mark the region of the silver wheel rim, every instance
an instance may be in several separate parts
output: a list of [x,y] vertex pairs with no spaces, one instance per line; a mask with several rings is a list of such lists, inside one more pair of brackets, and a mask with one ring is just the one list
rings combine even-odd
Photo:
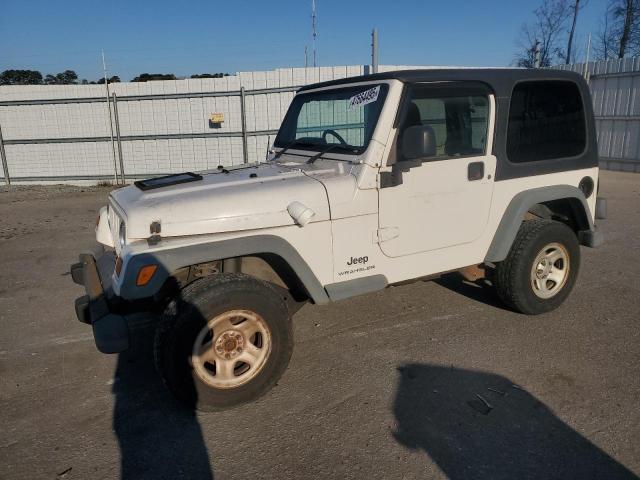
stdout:
[[536,296],[543,299],[549,299],[556,295],[565,285],[569,275],[570,267],[569,255],[567,249],[562,245],[558,243],[550,243],[540,250],[533,263],[531,271],[531,286]]
[[263,369],[271,351],[272,342],[269,328],[263,318],[256,313],[248,310],[232,310],[221,314],[208,321],[199,333],[194,342],[191,358],[191,362],[195,372],[200,379],[211,387],[222,389],[235,388],[248,382],[252,379]]

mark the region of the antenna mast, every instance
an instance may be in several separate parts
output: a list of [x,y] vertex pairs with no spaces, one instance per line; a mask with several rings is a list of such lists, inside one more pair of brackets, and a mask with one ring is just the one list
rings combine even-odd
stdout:
[[372,45],[371,43],[372,51],[371,57],[372,61],[371,64],[373,73],[378,73],[378,31],[376,27],[372,31]]
[[316,1],[312,0],[312,26],[313,48],[313,66],[316,67],[317,65],[316,40],[317,32],[316,26],[317,27],[316,3]]
[[103,48],[101,51],[102,56],[103,72],[105,82],[106,94],[106,99],[108,111],[108,115],[110,134],[110,138],[112,149],[114,165],[114,183],[118,184],[118,175],[116,155],[113,130],[113,125],[111,107],[111,101],[109,89],[109,84],[107,76],[107,70],[104,52]]

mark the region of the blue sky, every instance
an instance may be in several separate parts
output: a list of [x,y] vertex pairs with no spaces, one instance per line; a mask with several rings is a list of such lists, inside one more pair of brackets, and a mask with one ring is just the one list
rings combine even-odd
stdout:
[[[202,73],[247,71],[304,65],[304,44],[311,46],[311,0],[285,0],[259,1],[237,0],[180,1],[160,0],[3,0],[0,15],[0,71],[11,68],[39,69],[43,74],[72,69],[82,78],[94,80],[101,76],[100,50],[104,48],[110,73],[127,80],[142,72],[174,73],[179,76]],[[375,25],[379,30],[381,64],[496,66],[506,66],[512,61],[518,32],[522,23],[528,20],[540,0],[482,1],[386,0],[318,0],[318,65],[367,64],[370,60],[370,31]],[[579,51],[584,55],[588,31],[596,32],[607,0],[589,0],[579,19],[577,40]]]

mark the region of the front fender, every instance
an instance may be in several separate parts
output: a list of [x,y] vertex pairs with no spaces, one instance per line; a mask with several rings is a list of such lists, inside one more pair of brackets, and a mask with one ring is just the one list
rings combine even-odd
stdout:
[[[151,297],[159,291],[171,274],[181,268],[201,263],[256,254],[273,254],[282,258],[290,267],[315,303],[326,303],[330,300],[322,285],[307,264],[291,244],[279,237],[271,235],[257,235],[227,240],[209,242],[136,254],[128,258],[123,268],[122,279],[117,294],[123,298],[129,300]],[[141,287],[136,285],[137,274],[141,267],[154,263],[159,266],[151,280],[147,285]]]

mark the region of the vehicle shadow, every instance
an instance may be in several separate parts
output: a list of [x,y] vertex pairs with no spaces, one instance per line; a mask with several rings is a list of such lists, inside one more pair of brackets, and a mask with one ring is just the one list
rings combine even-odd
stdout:
[[504,377],[489,373],[428,364],[408,364],[398,369],[400,377],[394,407],[397,426],[394,436],[399,443],[411,449],[424,450],[450,480],[481,478],[500,479],[634,479],[638,477],[565,423],[534,396]]
[[459,272],[453,272],[442,276],[435,280],[435,283],[447,289],[464,296],[472,300],[503,310],[509,310],[507,306],[501,301],[492,285],[488,280],[481,278],[475,281],[466,280]]
[[199,424],[194,411],[177,403],[162,383],[153,363],[154,322],[149,317],[130,323],[130,348],[119,355],[113,387],[116,402],[113,414],[113,427],[117,437],[121,454],[121,478],[125,480],[134,479],[213,479],[213,471]]

